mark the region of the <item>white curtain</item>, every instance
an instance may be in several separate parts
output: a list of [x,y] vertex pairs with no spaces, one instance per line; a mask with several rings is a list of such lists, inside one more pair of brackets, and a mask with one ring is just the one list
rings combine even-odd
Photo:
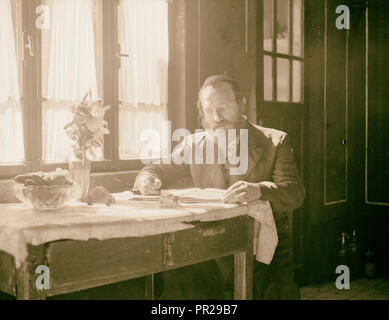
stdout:
[[66,135],[63,129],[64,125],[72,119],[72,104],[78,103],[91,88],[93,100],[100,98],[100,93],[98,81],[97,53],[102,51],[95,39],[101,39],[101,28],[96,27],[103,22],[99,17],[101,5],[101,0],[46,0],[45,3],[49,6],[51,14],[51,25],[49,30],[42,30],[42,56],[43,96],[45,100],[42,107],[43,157],[44,162],[53,162],[68,161],[71,154],[71,141]]
[[[121,159],[138,158],[145,142],[141,143],[140,138],[141,132],[146,129],[156,129],[162,138],[162,121],[167,119],[168,67],[169,48],[168,37],[168,4],[166,0],[120,0],[118,11],[118,30],[121,53],[130,55],[121,59],[121,67],[119,73],[119,155]],[[154,156],[160,156],[160,151],[156,143]]]
[[[17,56],[14,31],[13,19],[11,7],[11,0],[0,0],[0,11],[1,15],[0,24],[0,164],[20,163],[24,161],[24,152],[23,131],[21,111],[18,73]],[[17,21],[15,26],[19,26]],[[18,27],[15,33],[17,34]]]

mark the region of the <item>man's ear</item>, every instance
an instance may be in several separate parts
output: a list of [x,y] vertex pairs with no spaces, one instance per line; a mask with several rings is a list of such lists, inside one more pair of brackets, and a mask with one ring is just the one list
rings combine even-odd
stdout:
[[247,103],[247,101],[245,97],[243,95],[240,99],[240,104],[242,105],[246,105]]
[[197,107],[198,113],[201,119],[204,117],[203,111],[202,109],[202,105],[200,101],[197,102]]
[[203,129],[207,129],[208,128],[206,120],[202,117],[200,117],[201,126]]
[[197,107],[199,120],[201,127],[205,129],[206,127],[205,119],[204,118],[204,114],[202,109],[202,105],[200,101],[197,102]]

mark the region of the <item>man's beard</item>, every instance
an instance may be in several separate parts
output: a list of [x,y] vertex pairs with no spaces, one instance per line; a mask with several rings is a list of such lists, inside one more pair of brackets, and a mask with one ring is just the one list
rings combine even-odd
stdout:
[[222,121],[219,123],[214,124],[213,126],[209,125],[205,119],[203,117],[201,120],[202,127],[205,129],[218,130],[238,129],[243,128],[244,126],[245,118],[244,118],[241,116],[234,121],[235,122],[226,121]]

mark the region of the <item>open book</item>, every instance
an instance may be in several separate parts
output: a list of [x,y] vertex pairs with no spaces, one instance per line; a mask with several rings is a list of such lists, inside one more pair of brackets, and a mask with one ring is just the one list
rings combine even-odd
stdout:
[[213,202],[221,202],[226,190],[221,189],[207,188],[203,189],[197,188],[190,188],[192,189],[170,190],[166,190],[166,193],[179,197],[181,202],[188,203],[192,203]]

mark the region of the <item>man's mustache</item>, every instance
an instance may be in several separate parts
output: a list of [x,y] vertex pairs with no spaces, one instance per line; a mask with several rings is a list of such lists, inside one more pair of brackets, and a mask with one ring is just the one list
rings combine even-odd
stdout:
[[230,124],[228,122],[224,121],[219,121],[221,122],[216,122],[215,125],[215,127],[224,127],[228,124]]

